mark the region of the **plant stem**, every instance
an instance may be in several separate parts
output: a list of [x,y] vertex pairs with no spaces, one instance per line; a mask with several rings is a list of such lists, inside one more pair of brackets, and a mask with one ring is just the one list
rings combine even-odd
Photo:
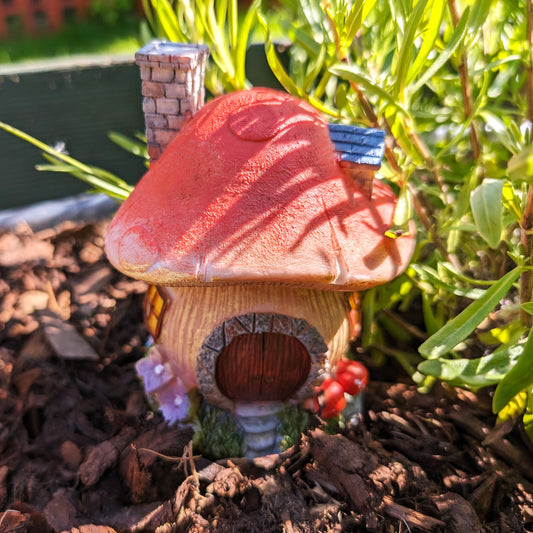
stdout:
[[527,118],[531,124],[533,121],[533,0],[530,0],[527,5],[527,41],[529,45],[529,62],[527,72]]
[[[422,206],[417,192],[409,185],[412,194],[413,202],[413,207],[420,221],[428,232],[434,229],[435,223],[431,212],[428,205]],[[372,106],[357,84],[350,81],[350,86],[355,93],[368,120],[373,127],[379,127],[380,125],[377,117]],[[434,241],[437,247],[449,261],[458,269],[462,270],[461,266],[454,255],[449,253],[445,245],[438,235],[436,231],[433,231],[434,235]],[[394,173],[399,176],[403,173],[392,149],[386,145],[385,148],[385,156]],[[423,157],[427,161],[425,156],[429,153],[420,139],[415,136],[418,141],[415,145],[419,148]],[[387,122],[384,121],[387,132],[394,138]],[[437,181],[438,174],[432,164],[433,169],[432,171]],[[428,156],[428,160],[432,159]]]
[[[472,89],[469,77],[468,60],[466,52],[464,50],[461,54],[459,69],[463,98],[465,119],[469,119],[472,114],[473,106]],[[476,124],[473,120],[470,125],[470,139],[474,161],[477,162],[481,155],[481,144],[480,142]],[[456,27],[460,18],[460,16],[456,0],[449,0],[448,3],[454,27]]]
[[[526,265],[531,265],[533,262],[533,240],[529,232],[532,228],[533,224],[533,187],[529,185],[526,205],[521,223],[521,243]],[[533,120],[533,18],[533,0],[529,0],[527,10],[527,39],[529,46],[530,53],[527,74],[527,118],[532,124]],[[533,274],[531,270],[526,270],[521,274],[520,281],[520,291],[519,298],[521,304],[531,301],[533,285]],[[532,317],[521,308],[520,313],[521,323],[527,327],[531,327],[532,321]]]
[[[532,237],[527,233],[531,230],[533,223],[533,189],[530,185],[528,192],[526,204],[521,224],[521,244],[523,248],[523,252],[525,259],[525,265],[532,265],[532,256],[533,246]],[[526,270],[521,274],[520,281],[520,291],[519,298],[521,304],[529,302],[532,295],[533,279],[531,270]],[[531,315],[520,308],[520,317],[522,325],[529,327],[531,326]]]

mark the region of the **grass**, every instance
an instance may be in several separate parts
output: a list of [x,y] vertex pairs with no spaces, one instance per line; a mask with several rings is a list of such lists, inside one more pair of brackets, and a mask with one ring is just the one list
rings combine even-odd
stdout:
[[1,43],[0,50],[0,63],[11,63],[79,54],[133,53],[141,46],[141,22],[139,18],[131,16],[123,20],[118,24],[111,27],[95,21],[75,21],[67,23],[60,32],[53,34],[44,34],[38,37],[19,35]]

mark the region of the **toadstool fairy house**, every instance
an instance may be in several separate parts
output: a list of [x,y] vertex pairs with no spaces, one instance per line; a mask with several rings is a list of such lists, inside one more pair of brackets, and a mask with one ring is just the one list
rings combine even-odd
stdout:
[[390,281],[404,270],[415,246],[412,235],[394,240],[384,236],[392,220],[396,199],[390,188],[378,180],[372,184],[373,174],[380,164],[384,140],[382,131],[331,125],[310,105],[287,94],[262,87],[218,97],[203,106],[202,70],[207,48],[155,42],[137,54],[143,79],[144,102],[151,167],[112,220],[106,239],[106,252],[111,262],[123,273],[150,283],[145,305],[146,322],[155,342],[147,356],[136,365],[148,392],[156,395],[164,415],[171,421],[183,420],[188,414],[188,393],[197,389],[207,402],[232,412],[246,430],[247,416],[274,413],[283,402],[303,403],[335,368],[359,328],[356,292]]

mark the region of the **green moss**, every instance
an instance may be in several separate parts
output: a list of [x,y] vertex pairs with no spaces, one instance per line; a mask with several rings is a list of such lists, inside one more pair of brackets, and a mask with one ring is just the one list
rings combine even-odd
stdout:
[[215,459],[225,457],[238,457],[242,455],[243,434],[237,423],[229,412],[210,405],[203,401],[198,411],[198,418],[196,430],[193,443],[195,448],[207,456]]
[[297,443],[302,433],[308,424],[309,422],[309,413],[294,405],[286,404],[277,415],[280,422],[280,429],[279,429],[281,437],[280,448],[282,451]]

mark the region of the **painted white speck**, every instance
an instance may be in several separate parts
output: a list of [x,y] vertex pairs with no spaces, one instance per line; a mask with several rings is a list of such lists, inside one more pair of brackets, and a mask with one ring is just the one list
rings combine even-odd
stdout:
[[180,396],[176,396],[174,400],[174,405],[178,407],[178,406],[182,405],[183,401],[183,398]]
[[159,364],[155,366],[154,371],[156,375],[160,375],[162,374],[164,370],[164,366],[161,364]]

